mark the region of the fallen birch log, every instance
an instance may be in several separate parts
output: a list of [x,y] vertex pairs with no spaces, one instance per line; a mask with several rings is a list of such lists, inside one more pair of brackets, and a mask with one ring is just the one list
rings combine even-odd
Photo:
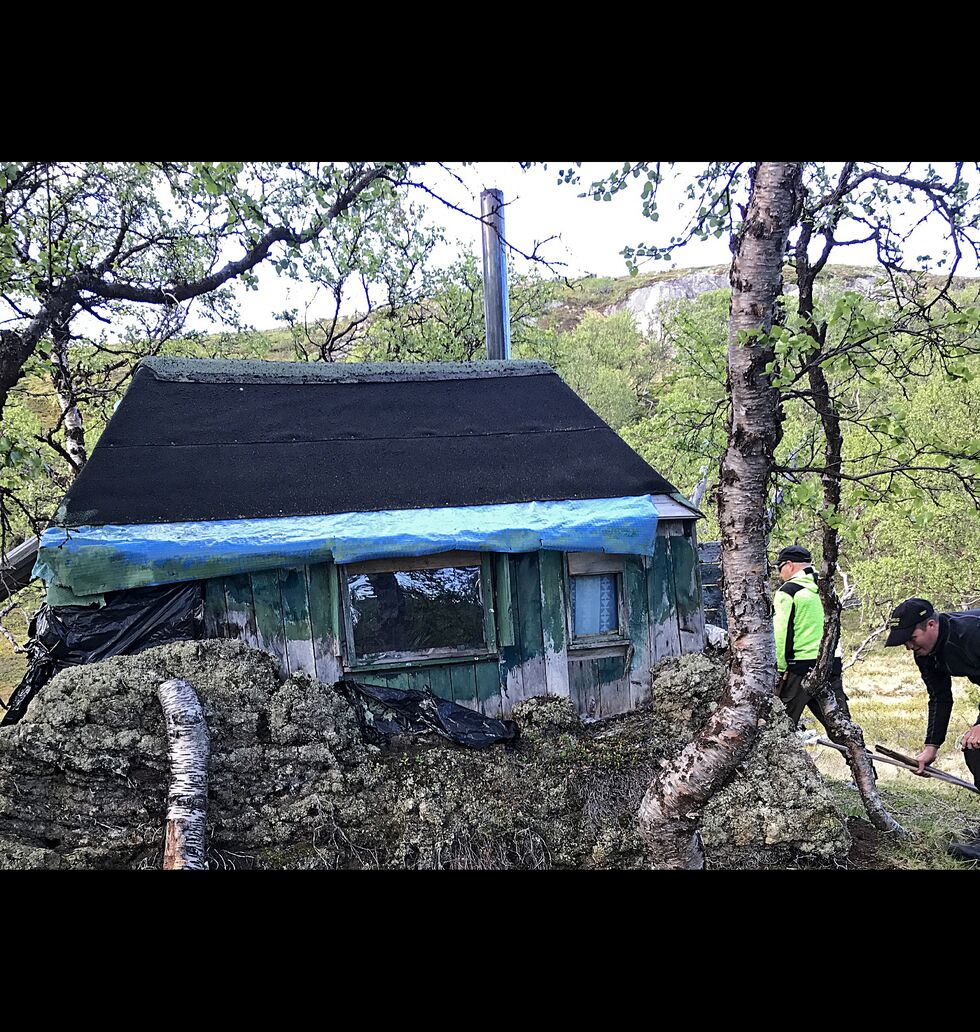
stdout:
[[183,680],[169,680],[158,685],[158,694],[165,716],[171,777],[168,793],[163,862],[163,870],[206,870],[206,817],[208,786],[209,735],[200,701],[190,683]]

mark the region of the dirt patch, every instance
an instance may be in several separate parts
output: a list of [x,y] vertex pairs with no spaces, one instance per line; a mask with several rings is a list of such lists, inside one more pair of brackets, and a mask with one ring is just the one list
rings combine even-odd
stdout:
[[852,816],[847,818],[847,826],[851,839],[851,847],[847,855],[844,868],[850,870],[879,870],[900,869],[898,865],[883,855],[890,840],[880,832],[868,821],[860,817]]

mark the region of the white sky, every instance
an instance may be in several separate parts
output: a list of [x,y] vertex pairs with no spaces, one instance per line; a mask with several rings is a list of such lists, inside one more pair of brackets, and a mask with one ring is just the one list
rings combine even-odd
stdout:
[[[589,183],[623,163],[611,162],[585,162],[580,171],[582,186],[558,185],[558,169],[570,167],[571,162],[549,162],[547,170],[539,166],[523,173],[516,162],[481,162],[465,167],[454,165],[466,184],[465,188],[435,167],[424,169],[420,177],[461,208],[479,215],[481,188],[501,188],[506,204],[506,234],[512,245],[530,254],[537,242],[555,236],[540,252],[549,261],[566,263],[561,271],[572,278],[591,273],[602,276],[626,276],[628,272],[621,252],[624,246],[643,242],[663,244],[685,226],[688,208],[678,211],[678,203],[684,199],[678,185],[671,193],[667,182],[661,189],[658,223],[652,223],[641,214],[638,188],[615,195],[609,203],[578,196]],[[314,297],[311,288],[278,278],[273,270],[261,270],[259,291],[239,291],[245,322],[262,329],[276,325],[272,313],[291,307],[302,309]],[[481,247],[479,222],[428,200],[429,217],[446,229],[447,237],[480,256]],[[726,236],[688,245],[676,253],[675,266],[685,268],[729,263],[731,256]],[[874,265],[876,256],[870,245],[837,249],[831,261],[860,265]],[[943,244],[926,229],[916,247],[919,253],[941,254]],[[675,167],[678,184],[686,182],[692,162]],[[672,267],[671,263],[648,261],[641,271],[661,271]],[[958,272],[963,275],[978,275],[975,261],[963,261]],[[440,264],[449,263],[455,249],[447,249],[438,256]],[[308,313],[311,318],[320,313],[314,299]],[[912,209],[907,214],[910,221],[922,212]]]

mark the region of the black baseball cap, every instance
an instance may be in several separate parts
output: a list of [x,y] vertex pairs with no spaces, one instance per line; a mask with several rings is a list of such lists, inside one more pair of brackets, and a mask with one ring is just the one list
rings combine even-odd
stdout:
[[912,598],[903,602],[894,609],[888,622],[890,630],[884,646],[894,646],[903,644],[910,639],[917,625],[925,620],[936,616],[933,605],[929,601],[919,598]]
[[812,562],[812,554],[804,547],[796,544],[782,548],[776,558],[776,564],[777,568],[785,562]]

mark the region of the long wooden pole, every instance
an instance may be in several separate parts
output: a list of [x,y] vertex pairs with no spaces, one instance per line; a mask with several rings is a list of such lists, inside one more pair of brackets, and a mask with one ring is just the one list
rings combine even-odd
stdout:
[[[887,749],[877,743],[876,748],[879,752],[868,751],[868,756],[873,760],[896,766],[902,769],[917,771],[917,763],[899,753]],[[966,781],[946,772],[927,765],[925,769],[925,775],[966,789],[973,792],[980,792],[975,786]],[[839,745],[820,735],[814,741],[819,744],[836,750],[846,755],[848,751],[845,747]]]
[[[930,765],[926,765],[923,772],[927,775],[941,779],[979,793],[980,789],[966,781]],[[915,759],[877,743],[874,747],[881,753],[904,763],[913,769],[918,770],[918,763]]]

